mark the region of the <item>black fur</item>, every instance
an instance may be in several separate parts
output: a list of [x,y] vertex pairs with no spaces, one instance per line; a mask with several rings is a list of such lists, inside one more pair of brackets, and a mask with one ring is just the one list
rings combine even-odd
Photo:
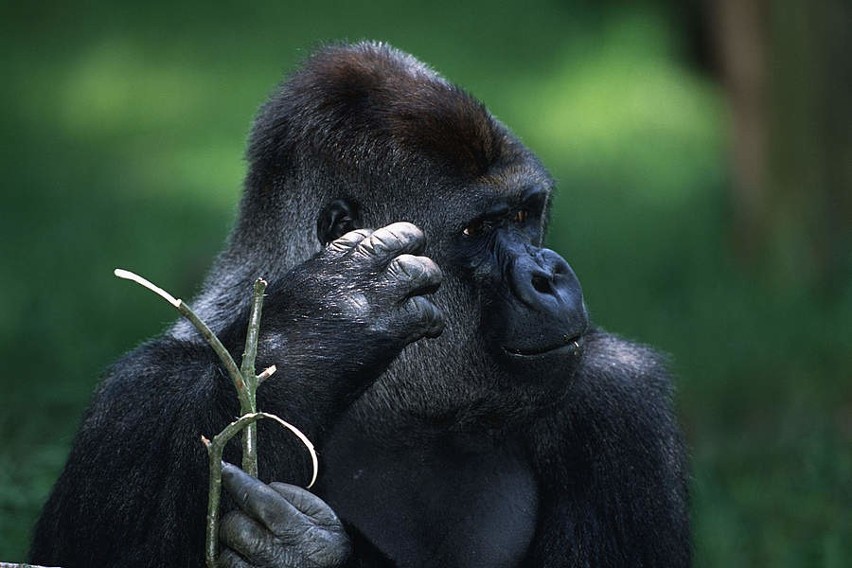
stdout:
[[[295,72],[260,110],[248,146],[250,168],[236,226],[194,305],[236,355],[241,351],[251,281],[262,275],[272,282],[264,314],[259,365],[277,364],[280,372],[259,390],[259,406],[305,429],[321,451],[320,502],[294,488],[265,485],[237,475],[229,477],[228,515],[223,562],[236,566],[250,558],[255,565],[458,566],[688,566],[691,558],[684,450],[672,411],[670,378],[656,353],[589,326],[577,278],[561,257],[541,247],[553,182],[536,158],[474,99],[410,56],[380,43],[324,47]],[[212,436],[238,413],[233,387],[211,353],[186,324],[178,323],[169,333],[131,352],[112,367],[89,408],[66,466],[36,528],[31,561],[65,566],[201,566],[206,498],[206,455],[198,435]],[[305,452],[284,433],[260,423],[260,479],[303,484],[309,475]],[[260,513],[246,503],[253,497],[268,497]],[[232,448],[226,459],[238,463],[240,450]],[[304,514],[303,506],[320,508],[316,515]]]

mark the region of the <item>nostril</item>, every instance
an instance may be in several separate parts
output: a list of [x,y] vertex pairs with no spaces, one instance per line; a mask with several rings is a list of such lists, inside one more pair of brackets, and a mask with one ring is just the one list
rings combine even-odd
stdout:
[[550,279],[540,275],[534,275],[532,278],[532,284],[535,290],[543,294],[552,294],[553,290]]

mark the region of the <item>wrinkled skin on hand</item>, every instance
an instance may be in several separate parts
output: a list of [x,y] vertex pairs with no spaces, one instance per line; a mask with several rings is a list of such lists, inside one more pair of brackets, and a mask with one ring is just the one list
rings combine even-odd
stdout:
[[230,512],[224,517],[220,529],[222,547],[218,565],[224,568],[277,567],[331,568],[344,565],[351,552],[350,541],[339,519],[327,504],[307,490],[291,485],[276,482],[266,485],[231,464],[223,464],[223,487],[228,491],[240,508]]
[[[260,355],[272,364],[292,364],[311,374],[328,373],[335,377],[363,375],[368,382],[375,379],[406,345],[424,337],[438,337],[445,326],[440,310],[424,295],[435,291],[442,280],[441,270],[430,258],[417,255],[425,248],[425,236],[419,228],[408,222],[398,222],[376,230],[362,229],[352,231],[329,243],[321,252],[292,270],[277,287],[270,290],[270,299],[264,314],[263,327],[269,331],[261,336]],[[340,346],[341,333],[356,334],[355,350],[342,352],[339,357],[329,352],[329,345]]]

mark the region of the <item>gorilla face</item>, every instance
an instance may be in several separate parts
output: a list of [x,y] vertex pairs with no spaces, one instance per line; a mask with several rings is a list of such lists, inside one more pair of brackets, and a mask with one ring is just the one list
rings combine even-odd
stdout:
[[545,210],[550,193],[548,188],[534,187],[498,194],[470,220],[455,237],[453,245],[461,265],[469,274],[469,281],[481,290],[483,304],[481,332],[491,353],[495,356],[514,364],[566,361],[579,355],[580,343],[589,323],[579,282],[572,269],[564,259],[552,250],[540,247]]
[[[554,251],[541,247],[551,193],[551,180],[537,162],[522,160],[504,173],[490,176],[487,183],[458,192],[475,197],[458,210],[437,199],[423,212],[405,212],[397,215],[427,228],[430,244],[425,252],[438,262],[445,274],[444,293],[439,300],[452,306],[447,316],[452,325],[471,330],[464,335],[480,338],[478,342],[501,368],[514,371],[540,368],[542,372],[557,364],[562,378],[575,365],[582,352],[583,338],[590,324],[579,281],[569,264]],[[345,199],[335,199],[324,208],[317,223],[319,240],[324,244],[364,224],[360,216],[361,204]],[[440,342],[445,356],[459,356],[450,339]],[[469,317],[475,310],[477,318]],[[465,315],[455,319],[454,314]],[[541,378],[541,372],[532,377]]]

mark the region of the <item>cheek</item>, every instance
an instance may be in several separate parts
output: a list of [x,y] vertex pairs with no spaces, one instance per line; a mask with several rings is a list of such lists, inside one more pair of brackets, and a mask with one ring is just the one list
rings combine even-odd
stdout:
[[448,277],[445,271],[445,280],[432,298],[435,303],[443,312],[446,325],[445,330],[440,339],[441,342],[451,342],[455,344],[467,343],[469,339],[479,333],[482,309],[481,294],[478,287],[465,284],[452,276]]
[[491,235],[475,238],[460,236],[451,239],[444,250],[448,252],[441,256],[440,260],[435,258],[436,262],[447,268],[447,272],[452,274],[456,278],[467,286],[476,287],[481,286],[494,277],[493,272],[496,265],[495,257],[497,242],[496,235],[497,231],[493,231]]

